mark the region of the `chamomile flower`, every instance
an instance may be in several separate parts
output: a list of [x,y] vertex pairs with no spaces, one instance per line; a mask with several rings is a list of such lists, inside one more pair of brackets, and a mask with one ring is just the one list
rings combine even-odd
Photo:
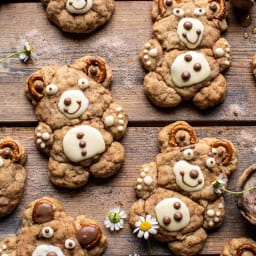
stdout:
[[220,174],[219,174],[217,178],[212,183],[212,185],[216,194],[221,194],[224,190],[227,183],[227,179],[225,178],[224,177],[223,173],[222,173]]
[[159,228],[158,223],[155,218],[152,218],[151,215],[147,215],[146,218],[142,216],[141,215],[139,221],[136,222],[135,225],[136,228],[134,229],[133,233],[137,233],[137,237],[140,238],[145,237],[143,238],[147,240],[149,238],[150,234],[154,234],[153,235],[157,234],[157,229]]
[[18,56],[21,61],[25,63],[26,62],[31,58],[32,50],[33,50],[32,47],[27,40],[21,40],[21,43],[18,45],[17,50],[16,52],[12,53],[5,57],[0,59],[0,63],[1,63],[15,56]]
[[114,208],[109,211],[107,216],[105,218],[104,223],[105,227],[110,229],[112,231],[118,231],[123,228],[124,224],[124,220],[127,216],[127,215],[124,211],[119,208]]

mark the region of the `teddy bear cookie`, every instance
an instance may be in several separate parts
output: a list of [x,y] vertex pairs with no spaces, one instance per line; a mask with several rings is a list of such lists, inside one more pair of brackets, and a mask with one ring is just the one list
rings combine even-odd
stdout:
[[94,220],[90,219],[83,215],[78,216],[75,218],[70,217],[64,209],[60,201],[52,198],[45,197],[34,201],[26,208],[23,215],[22,226],[17,235],[18,236],[8,237],[0,242],[0,256],[29,256],[27,255],[36,256],[97,256],[103,253],[107,244],[107,239],[102,233],[100,226]]
[[15,209],[19,203],[23,195],[25,183],[27,177],[27,173],[24,167],[24,165],[27,159],[27,154],[25,149],[23,145],[19,142],[9,137],[7,137],[0,140],[0,184],[1,188],[0,193],[0,217],[7,215]]
[[144,92],[153,103],[160,107],[175,107],[183,101],[192,101],[194,105],[201,109],[212,107],[222,102],[226,93],[226,81],[221,73],[231,65],[231,51],[230,46],[226,39],[221,38],[221,33],[227,29],[225,0],[154,0],[152,9],[153,25],[153,38],[146,43],[141,51],[140,56],[144,68],[149,72],[144,78]]
[[57,0],[41,0],[43,4],[46,8],[47,15],[49,20],[55,24],[62,30],[66,32],[77,33],[89,33],[95,30],[99,27],[105,24],[111,17],[113,13],[115,5],[115,0]]
[[224,256],[255,256],[256,254],[256,242],[249,238],[242,237],[240,238],[232,239],[224,248],[221,254],[219,255]]
[[31,101],[35,108],[35,113],[39,123],[35,130],[35,142],[39,150],[49,156],[48,173],[52,183],[59,186],[71,188],[77,188],[87,183],[90,174],[98,178],[107,178],[113,175],[120,169],[124,159],[124,146],[117,141],[122,138],[126,131],[128,120],[127,115],[123,107],[114,101],[110,92],[109,87],[112,80],[112,72],[103,58],[87,56],[80,59],[76,60],[74,64],[59,67],[53,66],[44,67],[31,75],[28,79],[26,84],[25,91],[27,96]]
[[160,132],[158,138],[161,153],[157,155],[154,161],[144,164],[140,169],[135,188],[136,194],[139,199],[132,206],[130,210],[130,224],[138,228],[139,218],[149,215],[158,222],[159,226],[157,233],[152,235],[158,240],[162,242],[167,243],[169,248],[174,255],[184,256],[197,255],[202,248],[207,238],[207,231],[219,227],[222,223],[224,218],[225,212],[224,200],[221,191],[219,191],[211,184],[218,179],[227,179],[236,168],[237,162],[236,151],[233,145],[230,141],[225,139],[209,138],[197,139],[194,129],[185,122],[179,121],[163,128]]

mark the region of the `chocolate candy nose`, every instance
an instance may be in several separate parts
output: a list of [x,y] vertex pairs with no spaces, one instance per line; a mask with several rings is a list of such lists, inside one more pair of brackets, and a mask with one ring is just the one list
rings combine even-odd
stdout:
[[46,256],[58,256],[57,253],[53,252],[48,252]]
[[192,29],[193,25],[190,21],[186,21],[183,25],[184,28],[189,31],[190,30]]
[[191,170],[190,172],[190,176],[192,179],[196,179],[199,175],[199,172],[196,170]]
[[65,98],[64,100],[64,104],[67,106],[71,105],[72,101],[71,98],[67,97],[69,98]]

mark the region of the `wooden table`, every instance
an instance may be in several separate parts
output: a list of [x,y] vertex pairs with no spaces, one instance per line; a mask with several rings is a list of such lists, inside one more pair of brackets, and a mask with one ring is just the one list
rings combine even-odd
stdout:
[[[232,46],[233,54],[232,66],[226,74],[228,85],[228,92],[224,103],[216,109],[200,112],[188,103],[174,109],[164,110],[158,109],[151,105],[144,95],[142,90],[143,78],[145,73],[138,60],[138,54],[142,46],[151,36],[151,19],[150,15],[151,1],[116,1],[116,10],[110,22],[100,30],[88,36],[76,36],[63,33],[48,21],[43,7],[39,1],[5,1],[0,4],[0,54],[2,58],[16,49],[18,39],[26,37],[32,42],[37,59],[27,64],[21,64],[16,57],[0,65],[0,125],[1,137],[9,135],[23,142],[29,153],[27,165],[28,177],[25,193],[21,203],[14,213],[0,221],[0,239],[10,234],[14,234],[19,228],[23,209],[31,201],[43,196],[51,196],[61,199],[67,210],[71,215],[85,214],[96,219],[101,223],[104,233],[109,237],[109,245],[104,255],[114,256],[125,255],[132,253],[146,254],[146,244],[133,235],[127,221],[124,229],[117,233],[111,233],[103,227],[103,220],[110,207],[119,206],[128,212],[131,205],[135,200],[135,194],[133,189],[139,166],[144,163],[153,160],[158,151],[157,140],[158,133],[163,126],[177,120],[185,120],[196,127],[198,137],[214,136],[230,139],[237,148],[239,163],[237,171],[233,174],[229,187],[234,188],[238,178],[244,169],[255,162],[256,156],[256,85],[251,72],[251,59],[256,50],[256,36],[251,33],[252,29],[256,23],[256,8],[253,17],[253,24],[247,28],[241,27],[231,11],[229,23],[230,27],[225,36]],[[32,107],[24,95],[24,84],[26,79],[32,72],[45,65],[70,63],[83,55],[99,55],[104,57],[113,70],[114,80],[112,84],[112,92],[115,99],[125,107],[129,115],[129,127],[128,132],[122,141],[126,149],[126,160],[120,172],[111,179],[100,181],[91,179],[88,185],[76,191],[70,191],[54,187],[49,181],[47,175],[47,160],[36,150],[33,140],[33,130],[37,123]],[[202,255],[218,255],[224,245],[229,239],[245,235],[256,239],[255,227],[246,222],[237,210],[234,197],[225,194],[227,205],[226,217],[224,224],[219,230],[210,233]],[[153,248],[153,255],[170,255],[166,246],[154,241]],[[246,31],[250,35],[248,39],[243,38]]]

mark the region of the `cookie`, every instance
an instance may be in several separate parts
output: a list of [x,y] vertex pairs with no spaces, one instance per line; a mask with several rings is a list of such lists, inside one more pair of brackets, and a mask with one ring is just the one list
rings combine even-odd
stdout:
[[2,217],[9,214],[16,208],[20,201],[23,195],[25,183],[27,177],[27,173],[24,167],[24,165],[27,159],[27,154],[25,149],[23,145],[19,142],[9,137],[7,137],[0,140],[0,188],[1,186],[0,195],[0,217]]
[[39,122],[35,130],[35,142],[38,149],[42,152],[49,156],[49,177],[52,183],[61,187],[76,188],[86,184],[90,175],[99,178],[107,178],[113,175],[120,169],[124,159],[124,146],[117,141],[122,138],[126,131],[128,120],[127,114],[122,106],[116,103],[113,99],[109,89],[112,79],[112,73],[105,60],[99,57],[86,57],[76,60],[74,64],[59,67],[55,66],[44,67],[33,74],[28,78],[25,89],[27,97],[31,101],[35,108],[35,114]]
[[106,23],[111,17],[113,13],[115,5],[115,0],[57,0],[41,0],[46,9],[47,16],[49,20],[58,26],[62,31],[76,33],[89,33],[95,30]]
[[144,78],[144,92],[155,105],[161,107],[174,107],[185,101],[192,101],[194,105],[201,109],[205,109],[217,105],[223,101],[226,93],[226,81],[221,73],[231,65],[231,49],[229,44],[226,39],[221,38],[221,33],[227,29],[225,0],[188,0],[184,1],[172,0],[154,0],[152,9],[153,25],[153,38],[146,42],[140,54],[140,58],[143,66],[149,73]]
[[68,215],[60,201],[53,198],[45,197],[34,201],[25,209],[21,228],[16,236],[9,237],[0,242],[0,256],[10,256],[14,255],[21,256],[26,256],[30,255],[37,256],[69,256],[73,255],[80,256],[97,256],[103,253],[107,244],[107,239],[102,233],[101,229],[97,222],[82,215],[73,218]]
[[225,139],[209,138],[198,139],[193,128],[185,122],[179,121],[164,127],[160,132],[158,137],[160,152],[152,162],[144,164],[140,169],[135,187],[136,194],[139,199],[133,204],[130,210],[130,223],[132,227],[136,226],[141,216],[150,215],[157,220],[159,227],[157,234],[152,236],[158,240],[167,244],[172,253],[176,255],[183,256],[197,255],[202,248],[207,238],[207,231],[217,228],[222,224],[225,213],[225,205],[223,195],[213,187],[212,182],[221,177],[226,180],[236,168],[237,164],[236,150],[231,142]]
[[[254,189],[243,193],[242,194],[237,196],[237,205],[240,210],[241,214],[250,222],[255,225],[256,225],[256,219],[255,198],[256,192]],[[240,177],[238,182],[237,189],[239,191],[248,190],[248,189],[256,186],[256,164],[252,165],[246,169]]]
[[256,254],[256,242],[249,238],[242,237],[240,238],[232,239],[224,248],[221,254],[219,255],[224,256],[255,256]]

